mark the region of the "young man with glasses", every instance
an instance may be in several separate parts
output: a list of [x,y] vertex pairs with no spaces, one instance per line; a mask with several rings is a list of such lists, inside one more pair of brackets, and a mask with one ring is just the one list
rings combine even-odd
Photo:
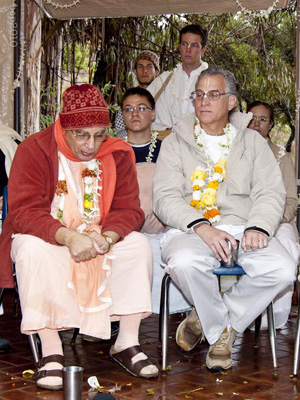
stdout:
[[[164,271],[161,267],[160,246],[160,240],[165,231],[165,227],[153,212],[152,197],[152,183],[155,166],[162,142],[157,137],[157,132],[151,130],[151,124],[155,118],[155,103],[153,97],[147,90],[140,88],[134,88],[127,90],[122,101],[122,109],[124,120],[127,130],[127,136],[125,140],[131,145],[135,153],[137,173],[141,206],[145,214],[145,221],[141,229],[142,233],[146,234],[150,242],[153,252],[153,272],[152,295],[152,309],[154,313],[159,314],[161,285],[162,279],[164,275]],[[169,310],[173,313],[190,307],[178,289],[171,283],[170,290],[171,292]]]
[[[242,333],[267,307],[276,296],[295,280],[295,263],[286,250],[273,235],[283,215],[285,199],[285,192],[280,170],[266,141],[258,133],[246,128],[253,115],[234,112],[237,99],[237,90],[234,77],[230,72],[217,67],[209,67],[198,78],[193,96],[195,112],[185,116],[164,141],[156,167],[153,182],[153,195],[154,211],[169,228],[166,235],[161,239],[162,257],[167,271],[189,301],[195,307],[190,315],[179,326],[176,333],[176,342],[186,351],[191,351],[204,336],[210,344],[206,359],[206,367],[213,370],[229,369],[232,365],[232,346],[237,332]],[[228,241],[235,250],[238,245],[237,239],[240,243],[237,263],[243,267],[246,274],[222,295],[219,291],[217,276],[213,275],[213,270],[231,257]]]
[[165,131],[169,132],[173,127],[175,123],[179,121],[184,115],[193,111],[193,105],[190,99],[191,93],[194,89],[196,81],[200,73],[208,67],[208,63],[201,61],[206,50],[207,38],[207,31],[199,25],[189,25],[180,30],[180,52],[182,63],[178,64],[173,72],[164,72],[155,79],[147,89],[151,92],[154,98],[163,86],[163,91],[156,100],[156,118],[152,128],[159,131]]
[[151,131],[151,125],[155,118],[155,102],[151,94],[145,89],[137,87],[127,90],[123,98],[121,106],[123,117],[127,132],[125,139],[132,147],[135,153],[137,163],[144,162],[150,162],[155,163],[158,156],[161,144],[161,140],[157,139],[157,133]]

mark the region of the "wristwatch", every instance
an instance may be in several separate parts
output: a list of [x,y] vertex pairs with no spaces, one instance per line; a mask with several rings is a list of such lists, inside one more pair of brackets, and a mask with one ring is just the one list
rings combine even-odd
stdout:
[[110,245],[110,249],[112,247],[114,243],[113,242],[112,238],[109,236],[105,234],[102,234],[102,235],[108,243]]

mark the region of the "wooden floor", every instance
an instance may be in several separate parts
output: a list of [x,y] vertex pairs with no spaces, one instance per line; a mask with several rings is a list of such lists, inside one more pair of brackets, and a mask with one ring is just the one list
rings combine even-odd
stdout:
[[[80,335],[75,346],[70,345],[71,332],[65,332],[62,336],[64,343],[66,365],[80,365],[84,367],[84,378],[82,399],[92,399],[98,392],[88,390],[87,378],[96,375],[104,393],[117,388],[113,395],[117,400],[167,400],[204,399],[225,400],[229,399],[240,400],[258,399],[267,400],[300,399],[300,380],[291,377],[293,361],[293,352],[296,324],[296,314],[292,312],[287,327],[277,332],[277,346],[278,368],[275,372],[273,366],[267,331],[261,331],[258,349],[253,346],[253,332],[248,331],[238,336],[234,345],[233,356],[234,363],[233,368],[225,373],[212,373],[205,368],[205,359],[208,346],[207,343],[200,344],[191,353],[184,353],[175,345],[174,334],[177,326],[183,316],[178,314],[171,317],[168,363],[171,369],[160,374],[159,378],[149,381],[135,378],[128,374],[109,357],[108,352],[113,341],[95,343],[85,342]],[[12,293],[8,292],[4,300],[6,314],[0,317],[0,333],[12,342],[12,349],[7,353],[0,354],[0,399],[26,400],[31,399],[42,399],[63,400],[63,391],[53,392],[38,389],[31,378],[26,379],[22,376],[22,372],[27,369],[34,369],[33,361],[26,336],[20,334],[20,314],[16,317],[12,315],[13,301]],[[158,339],[158,316],[153,316],[142,322],[140,341],[146,352],[159,367],[161,366],[161,357]]]

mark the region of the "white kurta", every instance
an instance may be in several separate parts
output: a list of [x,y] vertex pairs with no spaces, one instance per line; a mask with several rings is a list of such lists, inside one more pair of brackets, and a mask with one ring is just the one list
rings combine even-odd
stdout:
[[[200,73],[204,70],[208,68],[208,64],[206,62],[202,62],[199,68],[191,72],[190,77],[182,68],[182,64],[179,64],[173,72],[173,75],[163,92],[161,94],[156,102],[156,117],[155,121],[152,125],[152,130],[164,130],[170,128],[182,118],[186,114],[194,111],[194,107],[192,102],[190,99],[191,94],[195,89],[195,84]],[[147,90],[154,96],[160,89],[171,72],[165,72],[160,75],[148,86]]]

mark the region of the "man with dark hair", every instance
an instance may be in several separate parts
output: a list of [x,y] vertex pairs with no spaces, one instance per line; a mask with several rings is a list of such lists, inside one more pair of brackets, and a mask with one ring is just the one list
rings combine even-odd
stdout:
[[[234,112],[237,99],[237,90],[233,74],[218,67],[208,67],[198,78],[193,96],[195,112],[185,116],[164,141],[156,166],[153,182],[153,196],[154,212],[167,226],[167,232],[161,240],[162,258],[167,271],[189,301],[195,307],[192,312],[179,326],[176,333],[176,342],[185,350],[190,352],[205,335],[210,345],[205,363],[209,369],[218,370],[232,368],[232,346],[237,332],[242,333],[267,307],[276,296],[294,281],[296,264],[287,251],[273,235],[282,218],[285,201],[285,192],[280,170],[267,142],[258,133],[246,128],[253,115]],[[222,261],[227,262],[231,255],[229,244],[238,251],[238,263],[247,273],[221,296],[219,291],[218,282],[213,270],[219,267]]]
[[149,103],[149,105],[154,111],[155,107],[155,101],[151,93],[147,90],[138,86],[140,87],[131,88],[126,91],[122,99],[121,105],[121,109],[123,109],[124,103],[127,98],[131,96],[135,96],[136,95],[141,97],[145,97]]
[[[138,87],[141,88],[146,89],[157,76],[159,73],[159,58],[153,51],[147,50],[140,53],[136,58],[134,64],[134,72],[136,76],[138,83]],[[124,139],[127,133],[122,114],[122,110],[119,110],[116,119],[115,123],[115,127],[117,132],[117,137]]]
[[127,135],[125,139],[132,147],[135,153],[137,163],[142,162],[156,162],[159,152],[161,144],[161,141],[157,139],[157,132],[151,132],[151,124],[155,118],[155,102],[153,96],[145,89],[138,87],[129,89],[125,94],[122,101],[121,106],[124,122],[127,129]]
[[152,128],[156,130],[170,132],[170,130],[184,115],[193,111],[193,105],[190,99],[191,93],[194,89],[197,78],[201,72],[207,68],[209,65],[201,60],[206,50],[207,38],[207,31],[199,25],[188,25],[181,30],[180,35],[180,52],[182,63],[177,65],[173,72],[165,72],[160,75],[149,85],[148,89],[154,97],[163,89],[156,101],[156,118]]

